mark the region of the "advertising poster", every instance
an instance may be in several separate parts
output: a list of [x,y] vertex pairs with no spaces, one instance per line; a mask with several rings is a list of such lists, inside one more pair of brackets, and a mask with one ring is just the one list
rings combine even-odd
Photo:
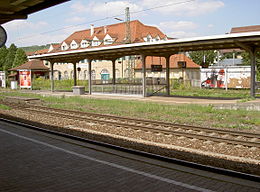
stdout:
[[226,83],[225,80],[225,69],[204,69],[202,73],[201,74],[201,85],[202,87],[215,88],[224,88]]
[[1,87],[5,88],[6,86],[6,81],[5,72],[4,71],[0,71],[0,87]]
[[19,75],[20,87],[23,88],[31,88],[31,71],[29,70],[25,70],[27,71],[19,71]]

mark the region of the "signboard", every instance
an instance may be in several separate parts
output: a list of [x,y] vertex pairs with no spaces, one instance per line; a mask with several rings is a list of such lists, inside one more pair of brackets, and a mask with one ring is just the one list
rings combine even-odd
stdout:
[[151,71],[154,72],[162,72],[162,65],[151,65]]
[[178,61],[178,63],[177,64],[179,68],[186,68],[186,61]]
[[216,88],[250,88],[251,70],[250,66],[235,66],[233,67],[223,67],[205,68],[201,69],[201,86],[203,87]]
[[19,77],[20,87],[23,88],[31,88],[31,71],[29,70],[22,70],[24,71],[19,71]]
[[6,79],[5,72],[4,71],[0,71],[0,87],[4,87],[5,89],[6,85]]

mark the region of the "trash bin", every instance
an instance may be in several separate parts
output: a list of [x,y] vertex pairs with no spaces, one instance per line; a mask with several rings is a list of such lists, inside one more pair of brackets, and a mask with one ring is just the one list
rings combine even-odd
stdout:
[[11,81],[11,89],[17,89],[17,81]]
[[85,94],[85,87],[83,86],[73,86],[73,94],[77,95],[81,95]]

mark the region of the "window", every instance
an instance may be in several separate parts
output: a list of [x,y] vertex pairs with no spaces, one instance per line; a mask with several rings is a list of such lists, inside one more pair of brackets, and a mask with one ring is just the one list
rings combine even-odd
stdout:
[[78,44],[73,40],[70,45],[71,49],[75,49],[78,48]]
[[88,47],[89,46],[89,42],[85,40],[82,40],[81,45],[82,48]]
[[96,79],[96,74],[95,70],[92,70],[91,73],[91,79],[94,80]]
[[88,71],[86,70],[84,70],[84,75],[83,79],[86,80],[88,79]]
[[97,40],[93,40],[92,42],[92,46],[99,46],[100,44],[101,43]]
[[64,78],[65,80],[69,79],[68,74],[68,72],[66,70],[64,73]]

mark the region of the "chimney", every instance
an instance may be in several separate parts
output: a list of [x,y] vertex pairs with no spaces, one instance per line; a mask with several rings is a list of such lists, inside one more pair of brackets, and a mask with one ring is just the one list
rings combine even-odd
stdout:
[[107,32],[107,26],[104,26],[104,34],[108,33]]
[[94,26],[95,25],[91,24],[90,31],[90,35],[91,37],[94,33]]

